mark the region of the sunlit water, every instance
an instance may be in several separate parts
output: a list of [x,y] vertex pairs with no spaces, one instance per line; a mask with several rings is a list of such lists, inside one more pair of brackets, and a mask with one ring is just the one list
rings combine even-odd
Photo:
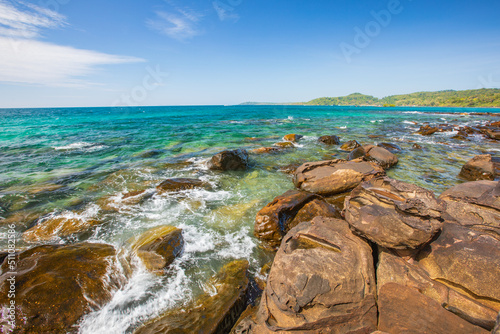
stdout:
[[[463,112],[496,110],[473,110],[438,108],[375,108],[272,106],[176,107],[0,110],[0,216],[5,218],[17,213],[38,215],[42,220],[52,216],[77,217],[81,219],[96,219],[102,222],[87,233],[51,241],[61,243],[84,241],[109,243],[127,253],[127,239],[155,226],[170,225],[182,228],[185,245],[184,252],[169,268],[163,277],[148,273],[136,259],[132,257],[132,273],[126,285],[101,309],[87,315],[80,326],[80,333],[130,333],[143,322],[170,308],[180,306],[209,288],[206,280],[233,259],[249,259],[252,275],[258,275],[261,266],[270,260],[270,255],[261,250],[253,232],[254,214],[275,197],[294,187],[289,176],[278,169],[291,163],[347,157],[337,146],[328,147],[317,142],[318,137],[324,135],[339,135],[342,141],[357,140],[363,144],[388,142],[400,145],[399,164],[387,173],[391,177],[416,184],[439,193],[460,182],[457,176],[463,164],[475,155],[487,153],[499,154],[498,143],[476,136],[470,137],[471,141],[459,141],[450,138],[457,132],[437,133],[427,138],[414,133],[424,121],[432,124],[477,125],[496,118],[490,116],[464,115]],[[251,149],[274,144],[289,132],[305,135],[295,149],[272,155],[250,155],[250,170],[242,172],[210,172],[205,167],[205,160],[223,149],[245,148]],[[158,195],[154,191],[156,185],[171,177],[199,178],[211,184],[212,190],[192,190],[179,193]],[[145,190],[153,195],[139,205],[121,205],[122,194],[137,190]],[[112,196],[118,212],[104,212],[98,203],[106,196]],[[18,248],[22,249],[38,245],[23,243],[21,233],[29,227],[18,224]],[[422,145],[424,150],[411,150],[414,143]],[[6,249],[6,240],[0,240],[0,249]]]

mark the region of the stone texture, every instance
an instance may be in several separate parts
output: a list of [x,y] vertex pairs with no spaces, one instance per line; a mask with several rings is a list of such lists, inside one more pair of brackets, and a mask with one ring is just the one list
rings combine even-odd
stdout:
[[258,154],[264,154],[277,153],[282,151],[282,148],[278,147],[263,147],[255,149],[254,149],[250,151],[251,153]]
[[60,237],[67,237],[74,234],[84,233],[94,226],[101,224],[100,221],[93,219],[87,219],[76,214],[75,215],[76,218],[71,218],[59,216],[42,219],[33,227],[23,233],[23,240],[27,242],[38,242],[54,240]]
[[134,254],[140,258],[148,270],[153,271],[158,271],[164,269],[174,261],[176,257],[182,253],[184,244],[182,236],[182,230],[172,226],[161,226],[149,230],[140,235],[129,240]]
[[320,196],[310,193],[295,190],[291,190],[277,197],[265,207],[258,212],[256,216],[254,231],[254,235],[264,242],[263,246],[270,249],[278,249],[283,236],[292,228],[302,221],[308,221],[312,219],[316,216],[323,216],[340,218],[340,213],[332,206],[323,201]]
[[198,179],[180,178],[171,178],[173,179],[168,179],[164,181],[156,187],[159,193],[170,192],[174,192],[193,189],[196,188],[203,188],[207,189],[211,187],[209,184]]
[[295,147],[292,142],[277,142],[279,143],[275,143],[274,145],[281,148],[295,148]]
[[437,127],[432,127],[428,125],[423,125],[425,126],[421,126],[419,131],[417,133],[422,135],[427,136],[431,135],[439,131],[439,128]]
[[348,151],[349,152],[361,146],[361,144],[355,140],[351,140],[353,141],[349,141],[341,145],[340,149],[344,151]]
[[246,170],[248,167],[248,154],[246,150],[242,149],[235,150],[227,150],[219,153],[215,155],[208,161],[207,165],[210,170],[228,171],[231,170]]
[[[76,325],[83,315],[103,305],[111,299],[112,291],[117,289],[123,284],[124,278],[117,276],[115,252],[114,248],[109,245],[88,243],[64,246],[46,245],[33,248],[18,254],[17,262],[16,289],[16,328],[15,333],[76,333],[78,329]],[[10,275],[6,260],[1,267],[3,273],[0,277],[0,307],[6,307],[9,302],[8,295]]]
[[328,145],[339,145],[340,143],[340,139],[338,136],[332,135],[328,135],[326,136],[322,136],[318,138],[318,142]]
[[328,218],[316,217],[312,221],[299,224],[286,235],[275,258],[255,320],[242,321],[240,327],[235,329],[241,333],[282,333],[286,332],[303,333],[370,333],[376,330],[377,320],[375,281],[371,248],[366,242],[352,234],[347,223],[342,220]]
[[358,158],[362,158],[367,161],[371,161],[376,163],[382,167],[382,168],[387,169],[397,164],[399,159],[392,153],[384,148],[372,145],[364,145],[353,150],[349,155],[348,160],[353,160]]
[[494,164],[492,160],[492,156],[488,154],[482,155],[476,156],[466,163],[462,168],[459,176],[465,179],[470,181],[483,180],[495,180],[495,168]]
[[399,249],[414,249],[430,241],[442,226],[441,214],[445,210],[445,206],[437,200],[432,192],[418,186],[391,179],[387,177],[383,177],[364,182],[352,191],[350,196],[346,198],[344,216],[357,233],[383,247]]
[[496,311],[500,311],[500,287],[498,283],[500,275],[500,236],[478,231],[453,223],[445,223],[439,237],[426,247],[419,255],[417,259],[419,263],[427,272],[430,278],[451,287],[455,290],[480,302]]
[[403,150],[401,148],[401,147],[395,144],[391,143],[379,143],[377,146],[381,147],[391,152],[395,152]]
[[283,137],[283,140],[290,142],[295,142],[299,141],[299,140],[304,137],[302,135],[294,134],[288,134]]
[[375,163],[358,160],[348,161],[337,159],[335,160],[306,163],[299,167],[295,173],[293,180],[296,187],[302,190],[326,196],[341,193],[354,188],[362,182],[385,174],[382,168]]
[[381,287],[378,300],[379,310],[379,330],[391,333],[398,333],[419,334],[423,333],[432,334],[453,333],[459,334],[490,333],[482,328],[473,325],[453,314],[445,310],[435,301],[421,294],[416,290],[393,283],[388,283]]
[[190,303],[182,308],[170,310],[166,312],[157,318],[146,323],[135,331],[134,334],[150,334],[187,333],[185,334],[198,333],[208,334],[215,333],[228,333],[246,306],[246,292],[248,288],[249,281],[247,276],[248,262],[239,260],[232,262],[223,267],[221,271],[208,282],[208,285],[218,292],[214,295],[207,292],[203,294],[195,301]]

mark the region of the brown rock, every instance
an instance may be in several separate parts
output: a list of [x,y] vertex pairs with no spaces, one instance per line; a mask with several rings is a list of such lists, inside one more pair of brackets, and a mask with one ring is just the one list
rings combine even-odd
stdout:
[[500,239],[498,235],[491,235],[487,233],[470,229],[453,223],[445,223],[439,237],[426,247],[418,256],[418,262],[428,273],[431,278],[449,286],[463,294],[477,300],[496,311],[500,311],[500,287],[497,282],[500,275]]
[[485,136],[491,139],[498,140],[500,140],[500,130],[494,129],[483,129],[482,132]]
[[299,167],[294,175],[293,181],[296,187],[302,190],[326,196],[341,193],[354,188],[362,182],[378,176],[385,175],[383,169],[376,164],[371,162],[367,162],[359,160],[348,161],[337,159],[335,160],[306,163]]
[[389,333],[412,333],[416,334],[425,333],[432,334],[453,333],[462,334],[483,333],[489,333],[482,328],[472,325],[459,317],[445,310],[435,301],[421,294],[416,290],[393,283],[388,283],[381,287],[378,301],[379,309],[379,324],[378,328]]
[[359,234],[375,243],[384,247],[396,249],[414,249],[430,241],[435,234],[440,231],[442,224],[441,214],[445,210],[445,206],[437,200],[432,192],[418,186],[391,179],[387,177],[383,177],[364,182],[352,191],[350,196],[346,198],[344,214],[347,221]]
[[398,163],[398,159],[395,155],[384,148],[372,145],[364,145],[353,150],[349,155],[348,159],[353,160],[358,158],[362,158],[367,161],[371,161],[376,163],[382,167],[382,168],[387,169],[393,166]]
[[282,151],[282,149],[278,147],[262,147],[260,148],[254,149],[250,151],[251,153],[258,154],[262,154],[277,153],[281,151]]
[[464,226],[472,228],[497,231],[495,232],[500,236],[500,183],[493,181],[475,181],[460,184],[442,193],[439,198],[446,203],[446,212],[448,215],[447,219],[453,220]]
[[354,149],[354,150],[351,151],[348,157],[348,160],[352,160],[365,157],[371,149],[375,147],[374,145],[365,145]]
[[58,216],[41,219],[38,224],[23,233],[23,240],[27,242],[36,242],[54,240],[60,237],[67,237],[74,234],[84,233],[94,226],[101,224],[100,221],[93,219],[84,219],[86,218],[76,216],[76,218],[69,218],[61,216]]
[[495,180],[495,167],[490,154],[476,156],[465,164],[462,168],[459,176],[463,178],[471,181],[482,180]]
[[418,144],[414,144],[412,147],[412,149],[419,150],[423,149],[422,148],[422,146]]
[[283,167],[279,168],[279,172],[280,171],[286,174],[293,174],[296,172],[297,168],[301,166],[301,164],[299,163],[294,163]]
[[310,222],[303,223],[297,226],[286,235],[274,261],[255,321],[247,321],[244,328],[237,329],[242,333],[277,333],[292,332],[299,333],[370,333],[376,330],[377,320],[377,313],[375,301],[375,279],[371,249],[367,243],[352,234],[347,223],[342,220],[317,217]]
[[164,269],[172,263],[178,255],[182,253],[184,242],[182,236],[182,230],[171,226],[161,226],[148,230],[139,236],[132,238],[129,242],[134,253],[136,255],[142,260],[147,269],[154,272]]
[[174,192],[193,189],[196,188],[203,188],[207,189],[211,187],[209,184],[198,179],[178,178],[171,178],[173,179],[168,179],[164,181],[156,187],[159,193],[170,192]]
[[340,148],[341,150],[350,152],[351,151],[361,146],[361,144],[355,140],[354,140],[344,143]]
[[218,292],[214,295],[208,292],[202,295],[195,301],[181,308],[167,311],[162,315],[146,323],[135,331],[134,334],[163,334],[174,333],[178,334],[183,333],[189,334],[194,333],[202,333],[206,334],[217,333],[228,333],[246,306],[246,293],[249,281],[247,276],[248,262],[239,260],[229,263],[215,276],[211,279],[208,285]]
[[295,142],[299,141],[299,140],[304,137],[302,135],[292,134],[288,134],[283,137],[283,140],[290,142]]
[[500,312],[498,315],[496,324],[494,328],[491,333],[492,334],[500,334]]
[[215,155],[208,161],[207,165],[209,169],[214,170],[226,171],[233,170],[246,170],[248,166],[248,154],[246,150],[240,149],[235,150],[227,150],[219,153]]
[[[123,278],[117,276],[115,249],[109,245],[90,243],[82,243],[65,246],[46,245],[33,248],[18,254],[17,263],[17,273],[15,277],[16,297],[16,328],[15,333],[75,333],[79,330],[76,326],[83,315],[103,305],[111,299],[112,291],[119,288],[123,283]],[[8,295],[10,284],[8,279],[12,276],[5,260],[1,268],[3,273],[0,277],[0,307],[8,307],[9,302]]]
[[318,138],[318,142],[320,142],[327,145],[339,145],[340,143],[340,139],[338,136],[332,135],[328,135],[326,136],[322,136]]
[[291,143],[293,142],[279,142],[275,144],[274,145],[281,148],[295,148],[295,146]]
[[291,190],[277,197],[265,207],[257,213],[254,230],[254,235],[264,242],[264,246],[271,249],[275,249],[279,246],[283,236],[292,228],[302,221],[308,221],[319,215],[323,215],[329,217],[335,217],[340,218],[339,212],[333,207],[322,200],[320,196],[310,193],[295,190]]
[[103,197],[96,202],[100,207],[103,211],[111,211],[118,212],[122,209],[129,206],[138,205],[142,203],[147,199],[153,196],[153,192],[147,192],[144,190],[139,190],[126,193],[121,195],[113,196],[107,196]]
[[439,303],[445,309],[457,315],[463,319],[475,325],[490,330],[494,327],[497,312],[491,308],[483,305],[481,299],[475,299],[465,295],[442,283],[432,280],[424,269],[419,266],[418,263],[412,260],[406,261],[402,258],[393,254],[389,250],[382,249],[379,254],[379,260],[377,268],[377,286],[379,290],[383,286],[388,283],[396,283],[416,290]]
[[416,133],[426,136],[427,136],[431,135],[439,131],[439,128],[437,127],[432,127],[428,125],[423,125],[425,126],[421,126],[420,130]]
[[400,146],[397,145],[392,143],[379,143],[377,146],[385,149],[392,153],[393,152],[401,151],[402,150]]

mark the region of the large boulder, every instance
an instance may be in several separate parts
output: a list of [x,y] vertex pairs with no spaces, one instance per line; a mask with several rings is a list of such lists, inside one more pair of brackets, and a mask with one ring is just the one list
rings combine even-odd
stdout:
[[396,249],[415,249],[430,241],[441,228],[442,224],[441,214],[445,210],[445,206],[437,200],[432,192],[415,185],[383,177],[364,182],[352,191],[350,196],[346,198],[344,214],[347,221],[359,234],[381,246]]
[[358,158],[362,158],[367,161],[372,161],[376,163],[382,167],[382,168],[387,169],[397,164],[398,163],[398,159],[394,154],[382,147],[371,145],[364,145],[353,150],[349,155],[349,160],[353,160]]
[[[16,324],[15,333],[74,333],[78,331],[76,325],[83,315],[103,305],[111,299],[113,291],[119,288],[124,282],[124,278],[118,276],[116,252],[114,248],[109,245],[90,243],[83,243],[65,246],[47,245],[32,248],[17,255],[17,275],[11,275],[7,260],[1,265],[0,288],[0,307],[7,308],[11,305],[8,297],[11,284],[11,277],[15,277],[15,308]],[[8,327],[4,327],[6,334]]]
[[184,244],[182,236],[182,230],[172,226],[161,226],[149,230],[138,236],[133,238],[129,241],[134,254],[140,258],[148,270],[155,272],[163,269],[172,263],[182,252]]
[[417,258],[418,262],[427,272],[432,279],[443,283],[472,298],[481,300],[481,303],[495,310],[500,312],[500,286],[498,282],[500,275],[500,237],[496,234],[474,230],[454,223],[445,223],[442,231],[438,238],[424,248]]
[[489,332],[482,328],[473,325],[441,307],[441,305],[432,299],[421,294],[416,290],[394,283],[389,283],[382,286],[378,297],[379,317],[379,321],[378,328],[382,331],[389,333],[397,333],[418,334],[422,333],[433,334],[451,333],[462,334],[487,334]]
[[197,333],[211,334],[212,333],[228,333],[246,306],[246,293],[248,288],[249,282],[247,275],[248,266],[248,262],[240,260],[229,263],[223,267],[221,271],[210,280],[207,285],[217,293],[205,292],[196,300],[185,305],[177,309],[170,310],[156,318],[146,323],[135,331],[134,334],[138,334]]
[[464,294],[459,290],[454,290],[453,286],[437,281],[431,279],[426,271],[414,261],[405,259],[392,253],[392,252],[386,249],[381,249],[379,253],[379,259],[377,267],[377,283],[378,293],[380,296],[380,289],[388,283],[394,283],[414,289],[425,296],[434,300],[446,310],[475,325],[486,329],[491,330],[495,324],[495,319],[498,313],[493,309],[483,304],[481,299],[474,296]]
[[341,193],[354,188],[362,182],[378,176],[386,175],[384,170],[375,163],[358,160],[348,161],[337,159],[333,160],[316,162],[308,162],[299,167],[295,173],[293,179],[295,185],[298,189],[326,196]]
[[86,232],[94,226],[101,224],[101,222],[95,219],[88,219],[77,213],[73,213],[65,216],[54,216],[40,219],[37,225],[34,226],[23,233],[23,240],[27,242],[41,242],[55,240],[61,237],[65,237]]
[[318,138],[318,142],[328,145],[339,145],[340,143],[340,139],[338,136],[332,135],[325,135],[327,136],[322,136]]
[[208,161],[207,165],[210,170],[228,171],[233,170],[246,170],[248,166],[248,154],[246,150],[242,149],[235,150],[227,150],[219,153],[215,155]]
[[279,246],[283,236],[292,228],[299,224],[300,222],[312,220],[315,216],[324,216],[328,217],[341,218],[340,214],[334,207],[322,200],[320,196],[310,193],[294,190],[290,190],[276,198],[257,213],[255,221],[254,235],[263,241],[266,248],[275,249]]
[[232,330],[242,333],[283,333],[287,332],[316,333],[370,333],[376,330],[377,320],[375,281],[372,252],[370,246],[360,238],[352,234],[347,223],[342,220],[320,217],[316,217],[312,221],[299,224],[286,235],[274,260],[256,317],[240,322],[240,327]]
[[475,181],[460,184],[442,193],[439,197],[440,200],[446,203],[446,209],[447,219],[453,220],[462,225],[477,229],[490,229],[496,231],[500,236],[500,182],[490,181]]
[[156,187],[159,193],[170,192],[176,192],[180,191],[193,189],[198,188],[203,188],[207,189],[211,186],[207,183],[198,179],[180,178],[171,178],[173,179],[168,179],[164,181]]
[[490,154],[476,156],[466,163],[462,168],[459,176],[465,179],[470,181],[483,180],[495,180],[495,167]]

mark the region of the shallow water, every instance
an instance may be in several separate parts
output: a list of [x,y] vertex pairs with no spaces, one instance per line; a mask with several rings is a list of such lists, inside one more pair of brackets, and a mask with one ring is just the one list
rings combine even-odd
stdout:
[[[437,133],[427,138],[414,133],[422,123],[465,125],[481,124],[498,117],[461,114],[465,112],[498,112],[498,110],[442,108],[378,108],[279,106],[211,106],[206,107],[89,108],[51,109],[0,109],[0,216],[6,218],[16,214],[33,214],[43,220],[49,217],[76,217],[82,220],[98,219],[101,223],[82,235],[56,239],[50,242],[67,243],[79,241],[104,242],[126,250],[126,240],[153,227],[170,224],[182,228],[185,241],[185,251],[161,277],[149,273],[137,262],[128,284],[115,294],[111,302],[101,309],[86,316],[81,325],[80,333],[129,333],[142,322],[167,309],[181,305],[208,289],[204,282],[225,264],[234,259],[249,259],[252,275],[259,275],[260,267],[270,260],[270,255],[261,250],[252,232],[255,214],[274,197],[293,187],[290,176],[277,170],[291,163],[347,157],[337,146],[328,147],[316,142],[320,135],[339,135],[342,141],[357,140],[363,144],[388,142],[400,145],[399,164],[387,173],[391,177],[416,184],[439,193],[460,182],[457,176],[463,164],[475,155],[487,153],[499,154],[498,143],[477,136],[466,142],[452,139],[453,132]],[[251,167],[247,172],[209,172],[203,165],[207,158],[224,149],[244,148],[251,149],[274,144],[289,132],[305,135],[295,149],[272,155],[250,155]],[[121,196],[129,191],[144,190],[153,193],[155,186],[170,177],[199,178],[212,184],[213,190],[190,190],[175,194],[153,195],[137,205],[122,205]],[[36,245],[23,242],[21,233],[36,223],[18,225],[18,248],[22,249]],[[110,195],[117,212],[104,212],[98,204]],[[424,150],[411,150],[413,143],[421,144]],[[6,248],[6,240],[1,239],[0,249]]]

